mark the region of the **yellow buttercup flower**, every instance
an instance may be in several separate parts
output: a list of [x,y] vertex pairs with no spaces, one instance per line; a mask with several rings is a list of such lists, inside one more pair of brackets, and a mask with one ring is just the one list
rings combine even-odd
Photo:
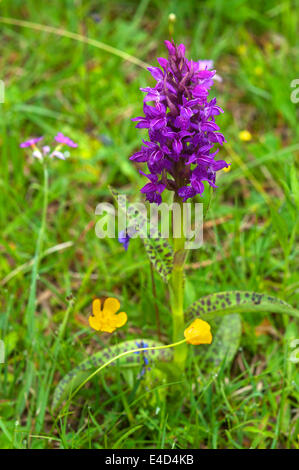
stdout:
[[103,309],[101,309],[101,300],[97,298],[92,303],[92,316],[89,317],[89,323],[91,327],[97,331],[112,333],[118,328],[123,326],[127,321],[127,314],[124,312],[116,313],[120,308],[120,302],[115,298],[107,298],[104,302]]
[[247,130],[243,130],[239,132],[239,136],[240,140],[244,142],[248,142],[252,140],[252,134]]
[[205,344],[211,344],[212,340],[211,328],[209,324],[209,323],[200,319],[197,319],[192,322],[192,324],[184,331],[184,335],[186,339],[187,343],[194,345]]

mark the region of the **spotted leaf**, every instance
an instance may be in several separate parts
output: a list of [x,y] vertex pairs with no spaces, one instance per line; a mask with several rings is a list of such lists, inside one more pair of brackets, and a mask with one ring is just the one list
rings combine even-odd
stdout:
[[151,239],[144,239],[144,243],[147,254],[151,262],[164,281],[168,282],[172,271],[173,265],[173,251],[170,245],[167,240],[158,238],[153,238]]
[[[110,186],[110,190],[115,200],[122,211],[126,214],[129,221],[136,230],[136,232],[144,233],[142,237],[146,252],[152,264],[165,282],[168,282],[173,268],[173,250],[171,246],[165,238],[161,238],[161,235],[157,228],[151,227],[146,215],[138,210],[137,207],[131,206],[126,207],[126,202],[125,198],[112,188]],[[143,236],[148,234],[149,230],[151,237]]]
[[221,316],[233,313],[264,312],[286,314],[292,316],[299,317],[299,311],[284,301],[266,294],[244,291],[227,291],[206,296],[193,303],[187,310],[185,316],[188,322],[197,317],[202,317],[207,320],[211,319],[216,316]]
[[224,361],[227,366],[232,361],[239,347],[241,335],[241,318],[239,314],[230,314],[216,319],[212,326],[213,340],[211,345],[203,345],[199,348],[195,348],[194,351],[195,355],[200,359],[200,367],[202,371],[209,373],[215,373]]
[[[71,394],[84,380],[88,378],[90,374],[102,365],[119,354],[131,350],[136,349],[137,345],[143,342],[147,343],[148,347],[162,346],[162,344],[153,340],[137,339],[124,342],[104,349],[94,354],[88,359],[84,361],[64,376],[55,388],[52,404],[53,411],[65,398],[68,398]],[[162,350],[152,350],[147,352],[147,357],[151,360],[169,361],[172,356],[172,351],[168,349]],[[112,363],[111,365],[119,364],[121,366],[138,366],[140,363],[140,355],[133,353]]]

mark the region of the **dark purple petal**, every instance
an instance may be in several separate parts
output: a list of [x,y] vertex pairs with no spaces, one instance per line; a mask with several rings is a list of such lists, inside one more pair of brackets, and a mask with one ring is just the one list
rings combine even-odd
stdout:
[[226,142],[225,138],[224,138],[223,134],[214,132],[215,133],[209,133],[209,138],[211,142],[219,143],[221,145],[225,142]]
[[185,55],[185,46],[184,44],[180,44],[177,48],[178,52],[180,57],[184,57]]
[[139,170],[139,173],[147,177],[151,182],[152,183],[156,183],[158,180],[158,176],[154,174],[145,174],[143,171]]
[[205,122],[201,124],[200,127],[202,131],[209,131],[220,130],[219,126],[216,123],[212,122]]
[[208,92],[206,88],[202,85],[197,85],[193,90],[192,92],[194,97],[206,98],[208,96]]
[[178,191],[178,195],[182,198],[184,202],[188,199],[194,197],[196,193],[192,187],[188,187],[187,186],[180,188]]
[[201,180],[196,177],[193,172],[191,179],[191,183],[192,187],[196,192],[198,194],[202,194],[204,191],[204,185],[201,181]]
[[213,76],[216,72],[217,71],[200,70],[197,74],[197,76],[200,80],[205,79],[207,79],[213,77]]
[[[138,118],[139,121],[138,124],[134,127],[139,128],[149,128],[150,126],[150,120],[146,118]],[[137,118],[133,119],[131,120],[137,121]]]
[[143,150],[137,152],[130,157],[130,161],[131,160],[139,162],[146,162],[148,159],[147,152]]
[[182,142],[179,140],[174,140],[172,146],[173,149],[175,153],[179,155],[182,151],[183,147]]
[[226,167],[227,168],[231,165],[227,163],[223,160],[217,160],[219,161],[214,161],[211,166],[214,171],[218,171]]
[[186,165],[192,164],[192,163],[196,162],[198,157],[196,156],[198,155],[193,154],[189,156],[186,162]]
[[153,119],[150,124],[150,127],[155,131],[159,130],[166,126],[167,122],[166,118],[164,117],[162,118]]
[[148,67],[147,69],[149,70],[153,77],[157,80],[163,80],[164,74],[163,76],[163,72],[157,67]]
[[156,184],[152,183],[148,183],[143,187],[142,187],[140,191],[143,193],[155,192],[156,190]]
[[170,55],[174,55],[176,52],[175,46],[170,42],[170,41],[166,40],[164,42],[168,50]]
[[157,58],[157,60],[160,66],[165,70],[167,69],[168,64],[168,60],[162,57],[161,58]]
[[158,148],[156,149],[150,153],[149,159],[149,163],[151,164],[155,164],[159,162],[163,157],[164,155],[162,151]]
[[158,194],[160,194],[165,190],[166,186],[165,184],[160,183],[156,185],[156,190]]

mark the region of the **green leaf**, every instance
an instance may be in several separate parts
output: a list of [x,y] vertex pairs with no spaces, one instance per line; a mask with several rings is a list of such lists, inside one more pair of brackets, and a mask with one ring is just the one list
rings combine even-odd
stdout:
[[16,331],[13,331],[9,333],[4,337],[5,351],[5,356],[8,357],[15,349],[17,345],[19,338],[19,337]]
[[211,204],[213,193],[213,189],[210,185],[206,184],[205,187],[205,189],[202,197],[201,198],[201,202],[203,205],[203,215],[204,221],[206,218]]
[[138,207],[133,205],[127,207],[125,195],[118,193],[113,187],[109,186],[109,189],[118,207],[125,215],[127,219],[130,223],[136,230],[136,232],[143,232],[143,230],[146,230],[148,221],[146,217],[142,212],[138,210]]
[[191,305],[187,310],[185,314],[186,320],[189,321],[197,317],[204,317],[204,319],[209,320],[217,316],[221,316],[233,313],[264,312],[285,314],[299,318],[299,311],[284,301],[268,295],[254,292],[242,291],[227,291],[213,294],[203,297]]
[[148,238],[144,240],[145,249],[150,260],[156,270],[160,275],[165,282],[169,281],[172,272],[173,266],[173,250],[172,248],[166,239],[156,238]]
[[233,360],[239,346],[241,331],[241,321],[239,313],[260,312],[278,313],[292,315],[299,318],[299,311],[280,299],[263,294],[253,292],[241,291],[229,291],[209,295],[200,299],[192,304],[187,310],[185,315],[188,322],[199,316],[211,322],[213,337],[213,341],[211,345],[203,345],[199,348],[195,350],[195,354],[200,356],[201,369],[208,371],[213,372],[224,362],[227,364]]
[[[142,237],[146,252],[153,266],[165,282],[168,282],[173,268],[173,250],[171,246],[165,238],[161,238],[161,235],[158,230],[155,233],[152,229],[150,238],[146,237]],[[110,187],[110,190],[119,207],[127,214],[128,219],[137,230],[138,227],[140,232],[144,231],[144,227],[149,225],[148,219],[140,212],[135,212],[133,208],[128,207],[127,210],[125,201],[119,193],[114,188]]]
[[291,168],[290,173],[290,178],[291,188],[292,194],[296,204],[297,208],[299,208],[299,185],[297,172],[294,164]]
[[[124,342],[104,349],[96,353],[88,359],[84,361],[67,374],[64,377],[58,384],[54,392],[52,407],[53,411],[60,404],[63,399],[71,395],[72,392],[95,370],[117,355],[137,348],[137,344],[145,343],[150,347],[160,346],[163,344],[149,339],[137,339]],[[148,351],[148,357],[152,360],[158,359],[164,361],[170,360],[172,356],[172,351],[168,349],[164,349],[162,350],[156,350]],[[122,365],[137,366],[140,362],[140,354],[135,354],[133,353],[118,360],[117,363]]]
[[281,246],[285,253],[287,253],[288,245],[289,244],[288,237],[288,228],[286,222],[286,221],[277,208],[271,208],[271,215],[273,226],[277,234],[278,238],[278,240]]
[[131,428],[126,432],[113,444],[112,449],[118,449],[116,450],[122,449],[122,447],[121,445],[123,442],[125,440],[132,434],[136,432],[138,430],[144,427],[144,426],[142,423]]

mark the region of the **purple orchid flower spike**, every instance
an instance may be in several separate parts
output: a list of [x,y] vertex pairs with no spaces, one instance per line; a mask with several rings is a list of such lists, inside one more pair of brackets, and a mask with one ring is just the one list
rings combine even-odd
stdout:
[[172,191],[184,201],[198,194],[203,195],[205,181],[215,189],[216,172],[229,166],[224,160],[216,161],[215,156],[218,150],[212,147],[216,144],[223,145],[225,139],[215,121],[215,117],[224,111],[216,103],[216,98],[209,100],[209,90],[217,78],[212,61],[189,61],[185,56],[185,46],[181,44],[177,46],[173,42],[164,41],[168,52],[168,58],[158,58],[159,67],[149,67],[148,69],[156,82],[155,87],[145,87],[140,90],[146,93],[143,107],[144,115],[133,119],[137,123],[136,127],[148,129],[149,139],[130,159],[139,162],[146,163],[150,174],[140,172],[150,180],[141,190],[149,202],[159,204],[163,201],[161,195],[166,188]]

